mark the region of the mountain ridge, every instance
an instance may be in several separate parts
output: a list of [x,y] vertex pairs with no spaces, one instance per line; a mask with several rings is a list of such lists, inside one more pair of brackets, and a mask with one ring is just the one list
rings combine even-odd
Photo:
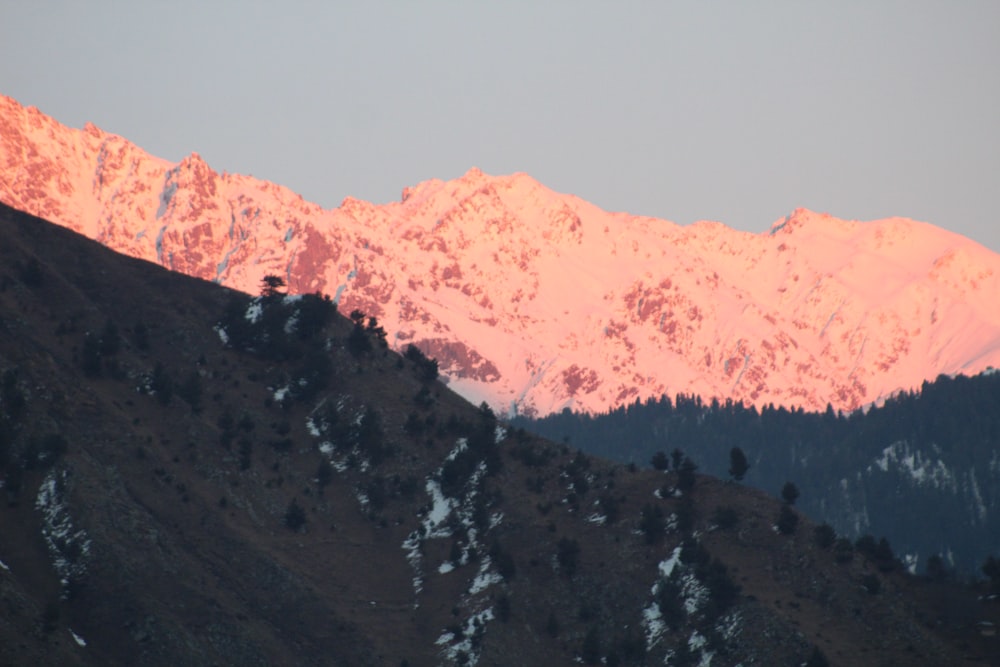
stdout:
[[455,389],[475,403],[485,400],[501,412],[543,415],[569,408],[597,412],[654,396],[686,393],[762,406],[769,403],[812,409],[853,410],[942,374],[975,373],[1000,365],[1000,322],[992,298],[1000,289],[1000,256],[972,241],[928,224],[897,218],[862,223],[798,209],[761,234],[734,231],[712,221],[683,226],[653,218],[604,211],[575,196],[555,193],[525,174],[492,177],[475,168],[451,182],[434,179],[404,189],[400,201],[378,205],[347,197],[338,209],[324,210],[283,187],[234,174],[217,174],[196,153],[171,164],[91,125],[75,131],[9,98],[0,98],[0,201],[70,227],[117,250],[192,275],[253,293],[264,274],[282,275],[294,293],[328,292],[346,312],[357,308],[380,320],[395,350],[412,343],[436,359]]
[[[662,472],[615,465],[511,428],[484,407],[474,408],[434,379],[429,359],[389,352],[377,325],[343,317],[322,297],[267,293],[252,297],[113,252],[72,231],[0,206],[0,437],[0,476],[5,503],[0,506],[0,663],[9,664],[111,665],[244,664],[461,665],[488,664],[788,664],[983,665],[996,663],[997,640],[981,631],[999,621],[1000,609],[976,589],[906,576],[895,559],[836,538],[760,491],[679,469]],[[791,522],[783,532],[773,529],[776,514]]]

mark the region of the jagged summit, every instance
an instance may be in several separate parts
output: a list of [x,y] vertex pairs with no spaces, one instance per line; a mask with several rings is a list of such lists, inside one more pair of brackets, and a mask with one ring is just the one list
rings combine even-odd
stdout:
[[404,189],[399,201],[379,205],[347,197],[337,209],[325,210],[283,187],[236,174],[217,174],[195,153],[175,165],[149,155],[122,138],[93,129],[73,130],[7,97],[0,104],[0,201],[74,229],[119,251],[252,293],[266,274],[280,275],[295,292],[323,291],[335,297],[346,313],[356,308],[378,318],[397,350],[413,343],[438,360],[453,387],[475,403],[485,400],[499,410],[544,414],[567,407],[596,412],[649,397],[680,392],[763,405],[770,403],[817,409],[854,409],[942,374],[975,373],[1000,365],[1000,316],[994,301],[1000,290],[1000,256],[970,240],[931,225],[897,218],[857,223],[799,208],[761,234],[738,232],[711,221],[682,226],[664,220],[605,211],[577,197],[554,192],[524,173],[493,177],[474,167],[456,180],[429,180]]

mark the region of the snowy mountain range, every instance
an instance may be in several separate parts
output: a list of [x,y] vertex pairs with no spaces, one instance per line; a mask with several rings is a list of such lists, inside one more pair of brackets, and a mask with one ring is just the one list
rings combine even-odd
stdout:
[[1000,256],[968,239],[928,224],[898,218],[856,223],[799,208],[761,235],[735,231],[713,221],[680,226],[664,220],[604,211],[575,196],[555,193],[525,174],[493,177],[475,169],[452,181],[431,180],[403,190],[401,201],[380,205],[348,198],[337,209],[325,210],[281,186],[240,175],[215,172],[195,153],[174,165],[92,125],[77,130],[0,95],[0,201],[70,228],[120,252],[255,294],[264,275],[283,276],[292,292],[323,292],[335,297],[344,313],[357,309],[377,318],[397,350],[412,343],[437,360],[454,389],[475,403],[485,400],[501,412],[542,415],[566,409],[600,411],[661,394],[685,393],[761,406],[770,403],[814,409],[854,409],[943,374],[974,374],[1000,365]]

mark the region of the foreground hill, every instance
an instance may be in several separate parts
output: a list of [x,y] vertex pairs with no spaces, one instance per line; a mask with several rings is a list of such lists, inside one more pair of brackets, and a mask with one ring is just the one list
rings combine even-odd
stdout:
[[524,174],[494,177],[474,169],[455,181],[432,180],[404,190],[400,202],[378,205],[347,198],[338,209],[324,210],[284,188],[245,176],[216,173],[194,153],[176,165],[151,156],[127,141],[90,125],[75,131],[9,98],[0,97],[0,200],[80,232],[116,250],[197,277],[253,293],[266,273],[284,277],[293,293],[329,292],[347,313],[356,308],[376,316],[389,333],[389,346],[400,351],[411,343],[438,360],[452,387],[475,403],[486,400],[499,412],[544,415],[565,407],[596,413],[651,397],[682,393],[763,405],[851,410],[945,374],[975,373],[1000,364],[1000,257],[974,242],[930,225],[897,218],[859,224],[799,209],[764,234],[747,234],[707,221],[683,228],[667,221],[606,212],[576,197],[555,193]]
[[[1000,654],[976,624],[999,620],[997,607],[969,591],[907,577],[894,563],[873,561],[843,544],[817,538],[810,525],[759,492],[688,473],[641,471],[593,459],[503,426],[486,407],[474,408],[434,380],[434,363],[413,350],[403,359],[384,348],[378,322],[343,319],[323,297],[288,298],[276,292],[256,299],[112,253],[73,233],[3,207],[0,211],[0,366],[0,456],[7,506],[0,508],[0,662],[7,664],[348,664],[352,665],[521,664],[752,664],[914,665],[989,664]],[[785,534],[772,528],[780,513]]]

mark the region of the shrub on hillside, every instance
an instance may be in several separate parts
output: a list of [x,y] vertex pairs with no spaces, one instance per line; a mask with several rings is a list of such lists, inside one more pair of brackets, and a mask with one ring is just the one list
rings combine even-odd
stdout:
[[797,529],[799,518],[797,514],[787,504],[781,506],[776,524],[778,529],[781,534],[789,535],[794,533]]
[[661,579],[656,587],[655,600],[663,622],[672,631],[678,630],[683,624],[686,618],[683,593],[676,574],[672,574],[669,578]]
[[647,503],[642,507],[639,527],[644,536],[646,544],[651,545],[657,544],[662,541],[665,535],[665,520],[663,512],[661,508]]
[[281,360],[300,358],[305,350],[303,343],[309,343],[326,326],[336,312],[336,306],[328,296],[319,293],[302,295],[298,297],[285,297],[283,293],[274,291],[248,301],[235,297],[229,301],[217,326],[225,343],[235,349],[256,354],[268,359]]
[[842,564],[850,562],[853,558],[854,552],[854,548],[851,542],[848,538],[842,537],[836,540],[833,546],[833,553],[836,562]]
[[297,532],[303,527],[306,522],[306,517],[305,512],[301,506],[297,503],[297,500],[293,499],[286,510],[284,517],[284,525],[288,528]]
[[502,548],[499,542],[494,542],[489,552],[490,557],[497,569],[498,574],[506,580],[514,578],[516,574],[516,565],[512,554],[508,551]]
[[827,549],[834,545],[837,536],[835,530],[827,523],[825,522],[815,527],[814,532],[814,536],[817,546],[823,549]]
[[414,363],[418,376],[422,382],[429,383],[437,379],[439,372],[438,363],[436,359],[428,358],[419,348],[412,344],[408,344],[404,353],[404,357]]
[[149,387],[156,396],[159,402],[164,405],[169,404],[173,394],[174,389],[173,380],[161,362],[157,362],[155,366],[150,380]]
[[881,583],[877,575],[870,573],[863,576],[861,580],[861,585],[869,594],[874,595],[879,593],[881,589]]
[[721,529],[729,529],[735,527],[739,522],[739,515],[736,509],[730,506],[720,506],[715,509],[712,521]]
[[791,482],[786,482],[783,487],[781,492],[782,500],[789,505],[794,505],[800,494],[799,490],[795,484]]
[[580,546],[576,540],[568,538],[561,538],[557,544],[557,550],[556,555],[559,566],[568,576],[572,577],[576,572],[579,564]]
[[695,473],[698,467],[690,458],[685,456],[681,462],[678,471],[678,478],[677,487],[683,494],[687,494],[691,492],[695,486],[696,478]]
[[201,402],[203,393],[201,376],[197,370],[193,370],[184,381],[177,389],[178,396],[188,404],[193,412],[199,413],[202,407]]

